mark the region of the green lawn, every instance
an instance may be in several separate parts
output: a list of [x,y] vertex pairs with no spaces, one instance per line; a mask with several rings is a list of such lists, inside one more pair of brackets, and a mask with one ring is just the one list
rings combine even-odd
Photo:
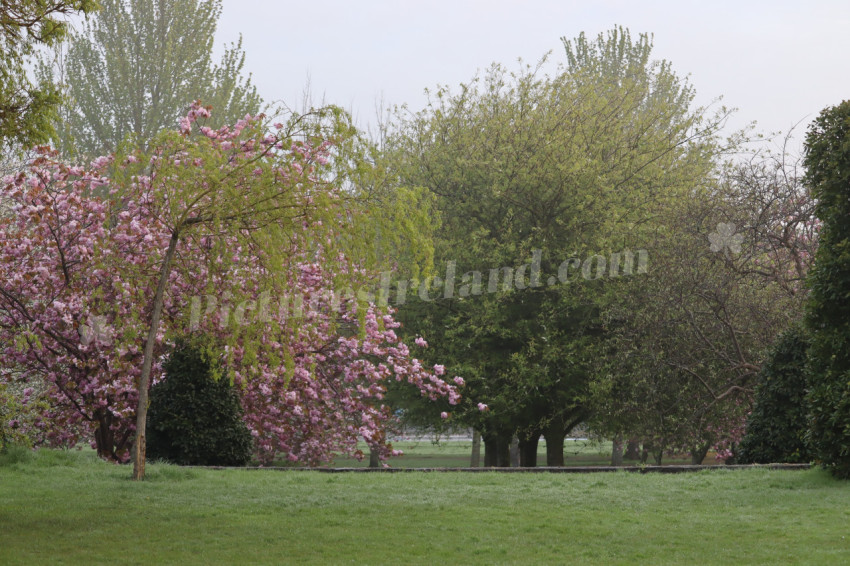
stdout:
[[[463,467],[470,467],[472,441],[444,441],[437,442],[427,439],[394,440],[393,447],[404,451],[404,456],[391,458],[388,463],[394,468]],[[564,441],[565,466],[610,465],[612,445],[610,441],[603,441],[571,440]],[[351,458],[337,458],[332,465],[339,467],[368,467],[368,458],[362,461]],[[538,450],[538,465],[542,466],[546,465],[546,440],[541,440]],[[689,463],[689,459],[683,456],[679,459],[666,458],[664,463]],[[484,447],[481,443],[480,466],[484,461]],[[368,446],[362,442],[360,447],[368,456]],[[288,465],[285,461],[281,465]]]
[[90,452],[44,451],[32,455],[22,452],[0,457],[0,564],[400,564],[587,563],[850,564],[850,483],[834,481],[823,471],[708,471],[685,474],[516,474],[482,473],[331,474],[319,472],[186,469],[167,465],[149,465],[149,480],[139,484],[129,480],[130,469],[97,461]]

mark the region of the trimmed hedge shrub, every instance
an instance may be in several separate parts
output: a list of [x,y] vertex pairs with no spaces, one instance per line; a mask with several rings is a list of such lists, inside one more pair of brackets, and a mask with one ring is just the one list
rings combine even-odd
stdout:
[[252,438],[242,419],[242,411],[237,394],[227,379],[214,379],[211,363],[205,359],[202,348],[197,344],[182,341],[178,343],[164,365],[165,379],[151,388],[147,430],[147,456],[151,459],[160,459],[182,465],[211,465],[238,466],[247,464],[251,454]]
[[806,401],[807,379],[806,369],[808,342],[805,332],[800,327],[793,327],[782,335],[774,346],[758,377],[754,407],[748,419],[746,432],[737,449],[736,462],[744,464],[753,463],[802,463],[811,461],[811,456],[805,441],[807,426],[807,408]]

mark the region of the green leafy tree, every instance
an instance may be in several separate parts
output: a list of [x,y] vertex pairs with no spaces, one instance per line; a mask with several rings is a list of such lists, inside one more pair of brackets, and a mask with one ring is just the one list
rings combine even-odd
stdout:
[[41,63],[40,75],[65,85],[66,105],[56,125],[56,144],[66,156],[78,155],[92,157],[112,152],[130,135],[146,143],[164,128],[174,128],[193,100],[199,99],[215,108],[211,128],[234,123],[248,113],[258,114],[262,102],[250,79],[242,76],[245,58],[240,41],[226,49],[219,63],[213,63],[212,54],[215,31],[222,7],[221,0],[102,0],[102,12],[86,24],[81,33],[73,33],[53,64]]
[[[409,332],[428,336],[435,360],[453,360],[449,372],[466,378],[465,399],[454,418],[480,430],[487,449],[485,461],[501,463],[512,434],[518,434],[526,465],[533,465],[537,439],[542,434],[547,439],[549,465],[563,464],[562,442],[572,426],[588,416],[587,387],[598,365],[599,343],[607,332],[600,316],[611,295],[623,288],[618,281],[572,279],[563,285],[556,277],[564,261],[576,257],[579,264],[597,253],[610,260],[614,252],[645,247],[660,227],[655,219],[674,202],[685,199],[691,187],[710,170],[717,121],[690,107],[694,89],[675,75],[667,62],[651,60],[651,39],[644,34],[634,41],[627,30],[617,29],[592,41],[583,35],[564,43],[567,60],[552,76],[543,75],[543,64],[511,73],[497,65],[456,92],[439,87],[425,110],[412,116],[400,115],[393,149],[398,152],[399,175],[406,184],[426,187],[435,195],[442,225],[437,234],[436,266],[453,260],[458,282],[451,297],[439,292],[409,300],[402,312]],[[527,267],[522,277],[514,277],[521,264],[537,263],[541,278],[533,280]],[[508,266],[511,272],[501,270],[490,293],[489,270]],[[490,410],[478,411],[478,403],[485,403]],[[475,289],[476,273],[484,278]]]
[[806,139],[804,163],[807,169],[806,177],[817,203],[816,214],[822,225],[814,266],[809,275],[810,299],[807,310],[807,325],[812,337],[810,356],[811,388],[809,396],[810,415],[809,440],[815,458],[839,477],[850,478],[850,299],[850,181],[850,100],[823,110],[811,126]]
[[604,434],[639,436],[652,446],[657,461],[666,450],[690,452],[693,463],[700,463],[713,445],[723,457],[732,455],[730,448],[743,434],[745,420],[767,350],[784,330],[800,319],[805,298],[801,283],[810,262],[810,251],[816,245],[812,235],[811,200],[792,171],[770,158],[755,157],[752,161],[713,174],[658,223],[666,227],[652,243],[652,269],[645,277],[631,279],[629,292],[621,295],[623,301],[613,301],[604,315],[613,333],[606,356],[607,368],[593,386],[593,404],[598,408],[594,426]]
[[[691,188],[687,197],[655,219],[656,233],[650,246],[652,261],[648,275],[620,282],[630,285],[602,314],[612,334],[604,356],[606,366],[592,386],[591,400],[597,412],[592,427],[603,435],[641,437],[658,458],[666,451],[689,451],[694,463],[700,463],[713,445],[722,457],[733,455],[731,449],[743,433],[760,370],[770,347],[785,330],[801,319],[806,296],[804,282],[817,246],[817,223],[814,218],[814,200],[804,184],[799,160],[784,149],[780,151],[753,145],[750,157],[719,165]],[[726,143],[734,144],[743,137],[739,134]]]
[[58,88],[45,79],[34,85],[27,75],[26,65],[37,46],[58,44],[66,35],[69,28],[63,16],[80,13],[89,14],[97,8],[97,2],[90,0],[55,1],[41,0],[4,0],[0,6],[0,86],[0,144],[6,149],[16,145],[25,147],[48,141],[52,132],[52,120],[61,98]]

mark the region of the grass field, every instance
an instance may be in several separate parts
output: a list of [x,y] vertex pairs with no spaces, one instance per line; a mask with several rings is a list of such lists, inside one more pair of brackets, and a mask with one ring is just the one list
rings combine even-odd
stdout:
[[[393,468],[470,467],[472,441],[445,441],[435,442],[427,437],[422,439],[401,439],[393,442],[394,448],[403,450],[404,455],[390,459],[389,463]],[[581,439],[567,439],[564,444],[565,466],[610,466],[612,445],[611,441],[597,441]],[[368,467],[368,458],[361,461],[351,458],[337,458],[332,465],[339,467]],[[690,457],[686,455],[669,456],[665,455],[662,464],[690,464]],[[541,440],[538,450],[538,466],[546,465],[546,440]],[[717,464],[713,452],[704,459],[704,464]],[[481,450],[480,463],[483,467],[484,450],[482,445]],[[368,455],[368,447],[363,443],[360,448]],[[638,461],[628,460],[625,464],[635,465]],[[288,466],[288,462],[278,462],[279,465]]]
[[[394,440],[393,447],[404,451],[404,455],[390,459],[389,463],[393,468],[465,467],[470,466],[471,449],[472,445],[471,441],[445,441],[435,442],[430,438]],[[565,465],[585,466],[590,465],[609,465],[611,456],[611,441],[570,440],[564,441]],[[358,461],[353,458],[338,458],[332,463],[336,467],[368,467],[368,458],[363,461]],[[545,440],[541,440],[538,450],[538,465],[546,465],[546,447]],[[484,449],[482,444],[480,461],[483,466]],[[364,443],[360,448],[368,455],[368,448]]]
[[330,474],[319,472],[186,469],[162,464],[149,465],[148,480],[140,484],[129,481],[130,469],[95,460],[91,452],[43,451],[37,453],[15,452],[0,457],[0,564],[461,564],[650,563],[850,564],[850,484],[833,480],[823,471],[709,471],[685,474],[504,474],[494,473]]

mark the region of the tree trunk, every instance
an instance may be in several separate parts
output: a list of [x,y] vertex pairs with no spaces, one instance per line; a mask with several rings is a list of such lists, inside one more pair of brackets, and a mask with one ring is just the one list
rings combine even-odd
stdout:
[[611,463],[612,466],[622,466],[623,464],[624,453],[623,452],[623,440],[622,436],[617,435],[613,440]]
[[537,457],[540,435],[539,431],[537,431],[527,437],[521,438],[519,440],[520,466],[525,467],[537,467]]
[[95,431],[95,444],[98,457],[110,461],[117,462],[118,460],[114,450],[114,433],[111,428],[113,414],[106,409],[100,409],[94,414],[97,421],[97,427]]
[[369,468],[380,468],[381,464],[378,451],[371,447],[370,448]]
[[172,234],[161,268],[159,281],[154,298],[152,317],[144,353],[143,367],[138,386],[138,400],[136,426],[136,435],[133,447],[133,480],[144,480],[145,473],[146,436],[145,436],[150,376],[152,366],[154,349],[164,302],[164,294],[170,272],[172,261],[180,235],[175,230]]
[[644,441],[642,444],[642,449],[640,455],[640,464],[646,464],[648,460],[650,452],[653,450],[651,443]]
[[563,419],[559,417],[553,419],[544,433],[544,437],[547,445],[547,466],[554,467],[564,467],[564,443],[566,436],[566,432]]
[[502,436],[497,445],[497,467],[510,467],[510,437],[506,436]]
[[484,467],[493,467],[497,466],[497,437],[488,436],[483,437],[485,447],[484,460]]
[[510,467],[520,467],[520,461],[519,440],[517,436],[513,435],[510,442],[509,447],[509,457]]
[[627,444],[625,453],[622,457],[626,460],[640,460],[640,438],[629,438]]
[[510,438],[506,436],[488,436],[483,436],[485,447],[485,467],[509,467],[509,444]]
[[471,456],[470,467],[476,468],[480,466],[481,436],[480,431],[474,430],[473,429],[472,451]]
[[695,447],[691,450],[691,465],[702,465],[703,462],[710,448],[710,444],[706,444],[701,446]]

